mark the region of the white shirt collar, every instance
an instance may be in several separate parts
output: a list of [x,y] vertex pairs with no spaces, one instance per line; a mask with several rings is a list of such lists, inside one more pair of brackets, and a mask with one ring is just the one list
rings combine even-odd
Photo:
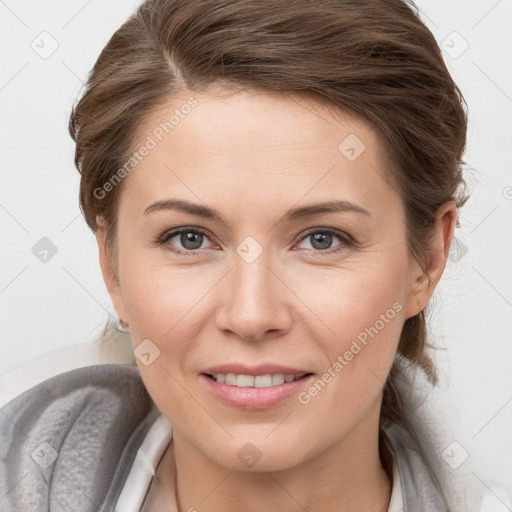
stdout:
[[[172,438],[172,426],[161,413],[151,427],[137,453],[130,472],[116,504],[114,512],[140,512],[142,504],[149,489],[158,464]],[[403,508],[402,489],[396,457],[393,451],[393,478],[391,498],[388,512],[402,512]]]

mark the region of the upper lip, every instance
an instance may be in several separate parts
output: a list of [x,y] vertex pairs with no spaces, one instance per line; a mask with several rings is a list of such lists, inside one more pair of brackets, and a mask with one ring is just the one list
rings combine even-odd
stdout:
[[203,370],[202,373],[213,375],[214,374],[225,374],[232,373],[240,375],[245,375],[258,376],[270,374],[301,375],[312,372],[302,369],[283,366],[278,364],[268,363],[251,366],[239,363],[227,363],[210,367]]

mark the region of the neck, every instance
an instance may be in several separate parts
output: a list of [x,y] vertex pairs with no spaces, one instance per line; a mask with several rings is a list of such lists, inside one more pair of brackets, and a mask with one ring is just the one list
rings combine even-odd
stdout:
[[391,495],[391,480],[380,462],[378,407],[370,416],[365,417],[346,435],[333,445],[328,446],[317,455],[289,468],[272,471],[231,471],[217,465],[187,441],[179,431],[174,433],[175,464],[178,469],[176,475],[176,492],[179,511],[216,512],[220,510],[231,512],[242,510],[249,512],[289,510],[307,510],[311,512],[323,512],[333,510],[347,512],[387,512]]

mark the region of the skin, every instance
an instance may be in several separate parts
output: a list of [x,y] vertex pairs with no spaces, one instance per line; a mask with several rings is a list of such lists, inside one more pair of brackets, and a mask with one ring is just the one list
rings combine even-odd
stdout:
[[[165,510],[175,462],[178,510],[219,511],[387,511],[391,486],[378,454],[379,417],[383,385],[393,363],[403,323],[427,304],[444,270],[456,220],[456,204],[450,200],[438,210],[435,236],[426,260],[431,281],[407,250],[403,201],[386,176],[377,133],[362,120],[343,114],[335,116],[322,105],[297,96],[249,92],[206,92],[183,91],[151,114],[137,134],[138,148],[159,124],[192,95],[199,103],[131,172],[121,196],[118,215],[118,259],[114,261],[105,249],[105,227],[100,227],[96,233],[103,276],[117,313],[129,325],[135,348],[146,338],[160,349],[160,354],[148,367],[136,360],[143,380],[157,406],[173,425],[173,440],[162,460],[148,501],[154,509]],[[208,366],[229,362],[257,363],[273,362],[306,369],[320,377],[363,331],[374,324],[396,302],[402,308],[306,406],[293,397],[278,406],[258,411],[242,410],[217,401],[198,376]],[[292,208],[341,198],[365,208],[370,215],[353,212],[328,213],[287,223],[283,215]],[[216,209],[228,225],[174,210],[143,212],[151,203],[173,197]],[[154,243],[164,232],[184,227],[203,228],[207,233],[195,254],[179,255],[170,250],[192,251],[175,236],[161,246]],[[336,235],[323,251],[306,232],[311,228],[340,230],[355,238],[357,246],[347,245]],[[337,147],[351,133],[365,143],[365,150],[352,162]],[[249,264],[235,249],[249,235],[264,249],[259,257]],[[261,459],[249,469],[236,455],[250,441],[261,452]]]

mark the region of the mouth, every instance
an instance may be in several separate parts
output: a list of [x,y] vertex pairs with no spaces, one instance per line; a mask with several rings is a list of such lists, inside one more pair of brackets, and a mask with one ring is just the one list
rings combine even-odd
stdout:
[[218,383],[219,383],[240,388],[268,388],[280,386],[286,383],[290,383],[298,381],[313,374],[312,373],[290,374],[279,373],[259,375],[240,374],[230,373],[204,373],[203,375]]
[[250,410],[257,410],[272,409],[286,403],[299,393],[314,380],[314,373],[309,372],[299,369],[272,364],[265,364],[251,367],[240,364],[227,364],[205,369],[199,376],[206,392],[212,398],[225,405],[239,409]]

